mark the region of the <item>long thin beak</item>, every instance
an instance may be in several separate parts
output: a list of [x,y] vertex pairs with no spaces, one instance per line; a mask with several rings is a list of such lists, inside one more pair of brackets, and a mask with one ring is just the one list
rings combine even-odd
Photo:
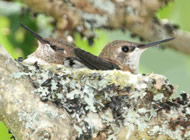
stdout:
[[49,41],[45,40],[39,35],[26,26],[24,24],[20,23],[19,23],[21,26],[29,32],[37,39],[42,43],[46,43],[50,44]]
[[163,43],[167,42],[174,39],[174,37],[172,37],[167,39],[166,39],[153,42],[146,44],[139,44],[137,47],[141,49],[143,49],[153,46]]

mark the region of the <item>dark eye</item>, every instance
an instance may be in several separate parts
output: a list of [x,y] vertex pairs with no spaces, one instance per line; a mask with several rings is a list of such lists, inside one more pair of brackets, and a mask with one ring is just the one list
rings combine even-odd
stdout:
[[126,53],[129,51],[129,50],[128,46],[122,46],[122,51]]
[[64,53],[64,49],[62,48],[57,48],[56,51],[62,53]]

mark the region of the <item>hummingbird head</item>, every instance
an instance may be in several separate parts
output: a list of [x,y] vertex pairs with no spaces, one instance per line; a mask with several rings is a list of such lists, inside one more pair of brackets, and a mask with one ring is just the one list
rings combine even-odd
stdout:
[[38,41],[38,47],[36,51],[30,55],[29,54],[28,58],[24,61],[28,63],[33,63],[37,61],[40,64],[45,65],[51,63],[63,64],[63,60],[69,55],[69,56],[73,56],[72,52],[72,48],[74,48],[75,47],[71,44],[62,39],[56,38],[44,38],[39,35],[23,24],[21,22],[20,25],[34,36]]
[[143,51],[145,51],[148,47],[155,46],[155,45],[170,41],[171,40],[175,38],[169,38],[167,39],[166,39],[149,43],[137,43],[121,40],[116,40],[111,42],[105,46],[100,55],[100,57],[101,57],[118,65],[122,70],[126,71],[130,71],[130,72],[135,74],[138,73],[138,69],[140,57]]

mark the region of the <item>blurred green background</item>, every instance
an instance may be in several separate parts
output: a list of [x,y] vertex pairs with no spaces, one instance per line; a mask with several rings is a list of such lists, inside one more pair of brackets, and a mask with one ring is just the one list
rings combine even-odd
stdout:
[[[51,20],[51,17],[46,17],[43,15],[39,15],[36,17],[33,16],[25,9],[22,8],[26,6],[18,2],[12,3],[6,3],[0,0],[0,44],[4,46],[9,53],[15,58],[21,57],[25,57],[29,54],[34,51],[37,45],[37,41],[28,33],[21,28],[18,23],[21,22],[25,24],[41,35],[45,37],[51,36],[51,31],[54,29],[48,24]],[[174,85],[178,85],[178,89],[176,95],[183,91],[190,93],[190,56],[185,55],[179,52],[177,52],[171,49],[161,49],[156,47],[149,49],[142,54],[140,62],[140,73],[155,73],[165,75]],[[188,0],[176,0],[172,2],[166,7],[157,12],[157,17],[161,19],[167,18],[173,23],[179,25],[180,29],[187,32],[190,32],[190,7],[189,9],[190,1]],[[133,41],[140,42],[138,38],[135,39],[130,37],[130,32],[113,31],[113,32],[102,30],[95,30],[99,38],[96,38],[93,46],[88,46],[87,39],[81,39],[80,35],[76,33],[75,38],[75,44],[80,47],[94,54],[98,55],[105,44],[113,40],[120,39],[128,40]],[[8,132],[8,129],[0,121],[0,140],[9,140],[11,136]]]

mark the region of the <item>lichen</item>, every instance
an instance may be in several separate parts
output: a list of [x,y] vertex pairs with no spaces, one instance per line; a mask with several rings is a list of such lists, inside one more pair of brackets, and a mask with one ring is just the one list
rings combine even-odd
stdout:
[[[62,66],[46,66],[40,67],[36,65],[32,66],[24,64],[25,70],[23,73],[17,74],[16,78],[18,78],[24,74],[29,76],[36,89],[34,93],[38,95],[42,101],[50,101],[66,110],[71,117],[73,126],[78,133],[78,138],[89,139],[96,135],[101,135],[101,130],[104,136],[105,135],[107,139],[117,139],[119,131],[123,126],[127,132],[123,133],[127,139],[130,139],[134,133],[139,133],[139,137],[143,133],[147,132],[146,138],[156,135],[165,135],[174,139],[181,139],[185,136],[188,137],[189,133],[181,134],[185,129],[189,130],[189,115],[189,110],[188,108],[189,98],[185,93],[181,94],[182,98],[171,100],[170,97],[175,90],[165,77],[151,74],[149,75],[134,75],[130,73],[116,70],[110,71],[93,71],[86,69],[66,69]],[[182,122],[177,122],[172,125],[171,118],[176,121],[179,116],[179,112],[184,121]],[[163,118],[162,124],[156,123],[157,116]],[[47,113],[51,116],[49,117],[53,119],[55,114],[47,109]],[[94,119],[98,126],[93,122],[90,119]],[[183,130],[177,127],[180,124]],[[66,116],[59,116],[64,119]],[[93,118],[93,113],[97,114]],[[185,127],[183,123],[187,123]],[[185,114],[181,113],[185,111]]]
[[94,7],[96,7],[102,10],[107,12],[109,14],[113,14],[115,11],[115,7],[114,3],[113,3],[109,0],[103,0],[105,1],[99,0],[95,0],[97,1],[90,0],[91,2],[92,4],[93,2]]
[[24,72],[15,72],[17,73],[13,73],[13,78],[17,79],[25,75],[28,75],[28,73]]
[[163,93],[158,93],[160,94],[155,95],[153,99],[155,101],[162,101],[162,100],[164,97]]

